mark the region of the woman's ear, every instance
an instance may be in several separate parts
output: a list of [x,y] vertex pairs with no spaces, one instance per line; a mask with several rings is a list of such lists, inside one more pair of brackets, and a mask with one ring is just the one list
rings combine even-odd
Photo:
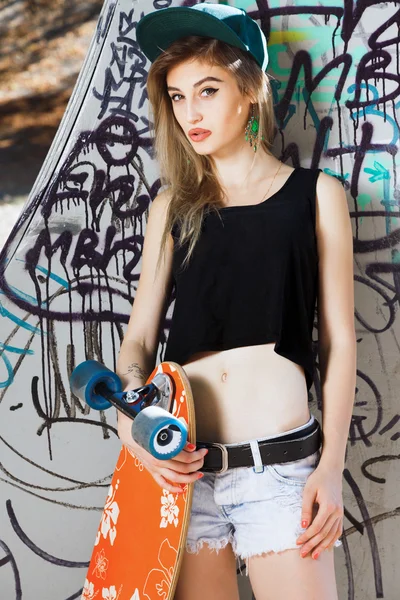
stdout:
[[252,104],[256,104],[257,102],[257,101],[253,93],[248,88],[244,88],[243,93],[243,94],[248,101]]

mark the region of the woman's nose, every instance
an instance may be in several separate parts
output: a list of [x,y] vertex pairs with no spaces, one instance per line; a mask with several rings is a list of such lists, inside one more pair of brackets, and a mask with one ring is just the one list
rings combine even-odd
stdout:
[[193,123],[198,122],[202,118],[200,113],[198,109],[195,104],[196,103],[187,103],[186,118],[189,123]]

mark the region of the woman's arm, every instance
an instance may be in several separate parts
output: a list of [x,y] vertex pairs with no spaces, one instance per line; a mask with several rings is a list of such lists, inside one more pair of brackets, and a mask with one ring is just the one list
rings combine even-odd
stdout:
[[343,472],[346,448],[354,401],[356,381],[356,337],[354,323],[353,236],[345,191],[337,179],[321,172],[317,181],[316,229],[318,243],[319,267],[318,322],[319,353],[319,362],[322,391],[322,420],[323,442],[320,464]]
[[119,352],[117,363],[117,372],[122,382],[124,390],[134,389],[145,385],[148,377],[155,366],[155,357],[146,351],[144,347],[139,342],[135,340],[124,339]]
[[[167,190],[156,196],[150,207],[143,247],[141,272],[129,321],[119,353],[117,363],[117,373],[121,378],[124,390],[134,389],[143,386],[155,367],[159,336],[159,332],[167,309],[172,287],[173,238],[169,236],[159,270],[156,269],[162,234],[165,224],[167,207],[170,200]],[[132,420],[118,410],[118,434],[122,442],[135,446],[131,433]]]
[[[125,338],[122,343],[118,357],[116,370],[122,382],[124,391],[130,390],[141,387],[145,384],[150,374],[155,366],[155,357],[147,351],[138,341],[130,340]],[[117,410],[118,435],[121,440],[128,441],[130,446],[136,446],[137,444],[131,436],[132,419],[121,412]]]
[[[310,555],[316,560],[323,550],[331,548],[342,533],[344,513],[342,494],[342,481],[346,446],[354,401],[356,378],[356,338],[354,324],[353,259],[352,231],[345,192],[339,181],[321,172],[317,181],[316,233],[318,242],[319,264],[318,328],[319,334],[319,357],[322,391],[322,426],[323,438],[321,458],[317,467],[309,477],[304,488],[301,519],[302,527],[306,529],[297,540],[303,557]],[[313,513],[318,504],[318,512]]]

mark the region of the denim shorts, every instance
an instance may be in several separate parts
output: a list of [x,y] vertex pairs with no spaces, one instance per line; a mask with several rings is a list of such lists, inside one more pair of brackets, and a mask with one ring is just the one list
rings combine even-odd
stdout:
[[[247,440],[251,447],[255,466],[231,468],[220,474],[205,472],[203,478],[194,482],[191,516],[186,544],[186,550],[190,553],[197,553],[205,542],[211,550],[217,551],[231,543],[234,554],[246,561],[246,575],[248,572],[247,558],[271,551],[277,552],[292,548],[300,549],[295,540],[305,531],[301,526],[302,494],[307,479],[319,463],[321,452],[321,448],[311,455],[294,461],[261,466],[261,461],[256,440]],[[301,426],[276,435],[257,439],[257,441],[275,438],[300,430],[310,425],[315,419],[312,414],[309,421]],[[334,545],[341,546],[342,542],[338,539]],[[236,444],[225,444],[231,446]]]

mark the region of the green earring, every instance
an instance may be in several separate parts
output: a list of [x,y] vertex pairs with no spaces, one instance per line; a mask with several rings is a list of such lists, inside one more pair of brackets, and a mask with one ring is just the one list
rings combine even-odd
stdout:
[[252,103],[252,113],[248,121],[247,125],[245,129],[245,140],[248,141],[253,148],[255,153],[257,149],[257,145],[255,141],[258,135],[259,124],[257,119],[254,114],[254,106]]

